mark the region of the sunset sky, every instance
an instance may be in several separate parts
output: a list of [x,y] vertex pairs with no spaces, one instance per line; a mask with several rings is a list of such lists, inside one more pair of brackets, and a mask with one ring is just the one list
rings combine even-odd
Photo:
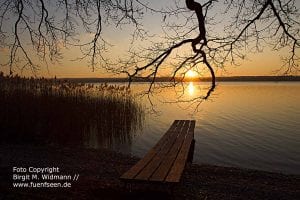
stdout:
[[[239,61],[239,65],[237,66],[226,65],[225,70],[215,69],[217,76],[248,76],[255,75],[253,76],[266,75],[275,75],[275,71],[279,69],[282,65],[281,58],[286,52],[282,51],[280,52],[272,51],[269,47],[265,47],[263,52],[247,54],[246,59]],[[38,76],[51,77],[57,76],[58,77],[110,77],[114,74],[108,74],[105,70],[96,68],[94,72],[88,65],[87,60],[79,61],[73,61],[81,55],[78,48],[70,47],[67,49],[63,49],[63,59],[58,63],[46,65],[41,63],[42,68],[38,72]],[[127,51],[130,47],[130,35],[133,27],[124,25],[120,28],[111,25],[103,28],[103,36],[109,43],[113,45],[106,54],[107,57],[115,59],[119,57],[123,57],[127,55]],[[162,15],[149,12],[147,12],[142,22],[145,29],[149,31],[150,34],[154,34],[158,36],[157,39],[162,33]],[[158,10],[159,9],[172,6],[173,1],[169,0],[162,3],[161,0],[157,0],[153,1],[141,1],[144,2],[152,2],[148,5]],[[1,63],[8,58],[9,50],[7,47],[0,47],[0,54]],[[224,10],[223,6],[217,5],[215,9],[210,12],[210,17],[214,16],[217,18],[224,17],[218,14],[222,10]],[[93,37],[93,35],[86,33],[82,33],[78,38],[82,40],[86,40]],[[12,21],[9,20],[4,23],[4,27],[9,31],[12,31]],[[148,42],[139,41],[134,45],[145,47],[149,46]],[[216,31],[222,31],[224,24],[220,23],[215,28]],[[29,70],[24,70],[21,75],[31,76],[32,72]],[[1,66],[0,71],[8,72],[8,68],[2,67]],[[29,54],[34,56],[34,53],[28,47]],[[15,72],[21,74],[20,70],[15,70]],[[300,1],[297,1],[297,5],[299,8]],[[26,40],[25,35],[22,39]],[[165,75],[163,72],[159,75]]]

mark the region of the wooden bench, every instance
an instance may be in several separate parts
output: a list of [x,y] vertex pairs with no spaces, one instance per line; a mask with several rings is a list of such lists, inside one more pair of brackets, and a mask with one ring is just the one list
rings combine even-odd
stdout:
[[175,120],[169,129],[153,148],[138,162],[130,169],[119,178],[127,183],[130,182],[130,183],[139,181],[142,182],[151,182],[174,183],[179,183],[184,169],[187,162],[192,162],[194,147],[194,136],[195,120]]

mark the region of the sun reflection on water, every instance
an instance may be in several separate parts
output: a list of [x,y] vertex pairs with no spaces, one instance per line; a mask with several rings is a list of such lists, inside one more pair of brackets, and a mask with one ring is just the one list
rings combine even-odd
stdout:
[[193,96],[195,92],[195,87],[193,83],[194,82],[189,82],[189,84],[187,88],[188,90],[188,94],[191,96]]

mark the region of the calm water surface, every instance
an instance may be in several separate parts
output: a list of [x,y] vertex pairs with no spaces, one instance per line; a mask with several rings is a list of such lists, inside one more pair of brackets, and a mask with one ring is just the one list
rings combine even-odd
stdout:
[[[156,112],[151,114],[147,114],[143,129],[137,133],[130,144],[126,144],[120,145],[118,150],[125,151],[141,157],[157,142],[175,119],[196,119],[195,137],[196,143],[194,155],[194,162],[200,164],[208,164],[239,167],[279,172],[295,174],[300,174],[300,82],[281,82],[277,83],[271,82],[227,82],[225,83],[220,83],[213,95],[209,100],[201,103],[196,102],[192,105],[183,102],[173,103],[165,103],[170,101],[183,100],[193,99],[204,92],[207,85],[198,83],[187,83],[183,94],[181,87],[164,89],[153,95],[151,99],[153,107],[147,97],[142,98],[143,104],[148,108],[154,109]],[[134,92],[143,90],[149,87],[145,84],[136,84],[132,87]]]

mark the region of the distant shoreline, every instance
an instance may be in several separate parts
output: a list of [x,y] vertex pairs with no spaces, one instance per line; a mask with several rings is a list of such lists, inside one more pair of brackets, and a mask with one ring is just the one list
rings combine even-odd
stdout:
[[[286,81],[300,81],[300,76],[233,76],[229,77],[216,77],[216,81],[219,82],[244,82],[263,81],[273,82]],[[98,83],[111,82],[128,82],[128,78],[59,78],[59,80],[67,80],[72,82],[95,83],[100,82]],[[183,80],[185,82],[191,82],[189,81],[198,82],[210,82],[212,78],[208,77],[204,77],[200,78],[191,78]],[[155,81],[158,82],[173,82],[174,80],[170,77],[157,77]],[[132,82],[150,82],[153,80],[149,78],[137,77],[132,80]],[[182,80],[180,78],[176,78],[175,77],[175,82],[178,82]]]

